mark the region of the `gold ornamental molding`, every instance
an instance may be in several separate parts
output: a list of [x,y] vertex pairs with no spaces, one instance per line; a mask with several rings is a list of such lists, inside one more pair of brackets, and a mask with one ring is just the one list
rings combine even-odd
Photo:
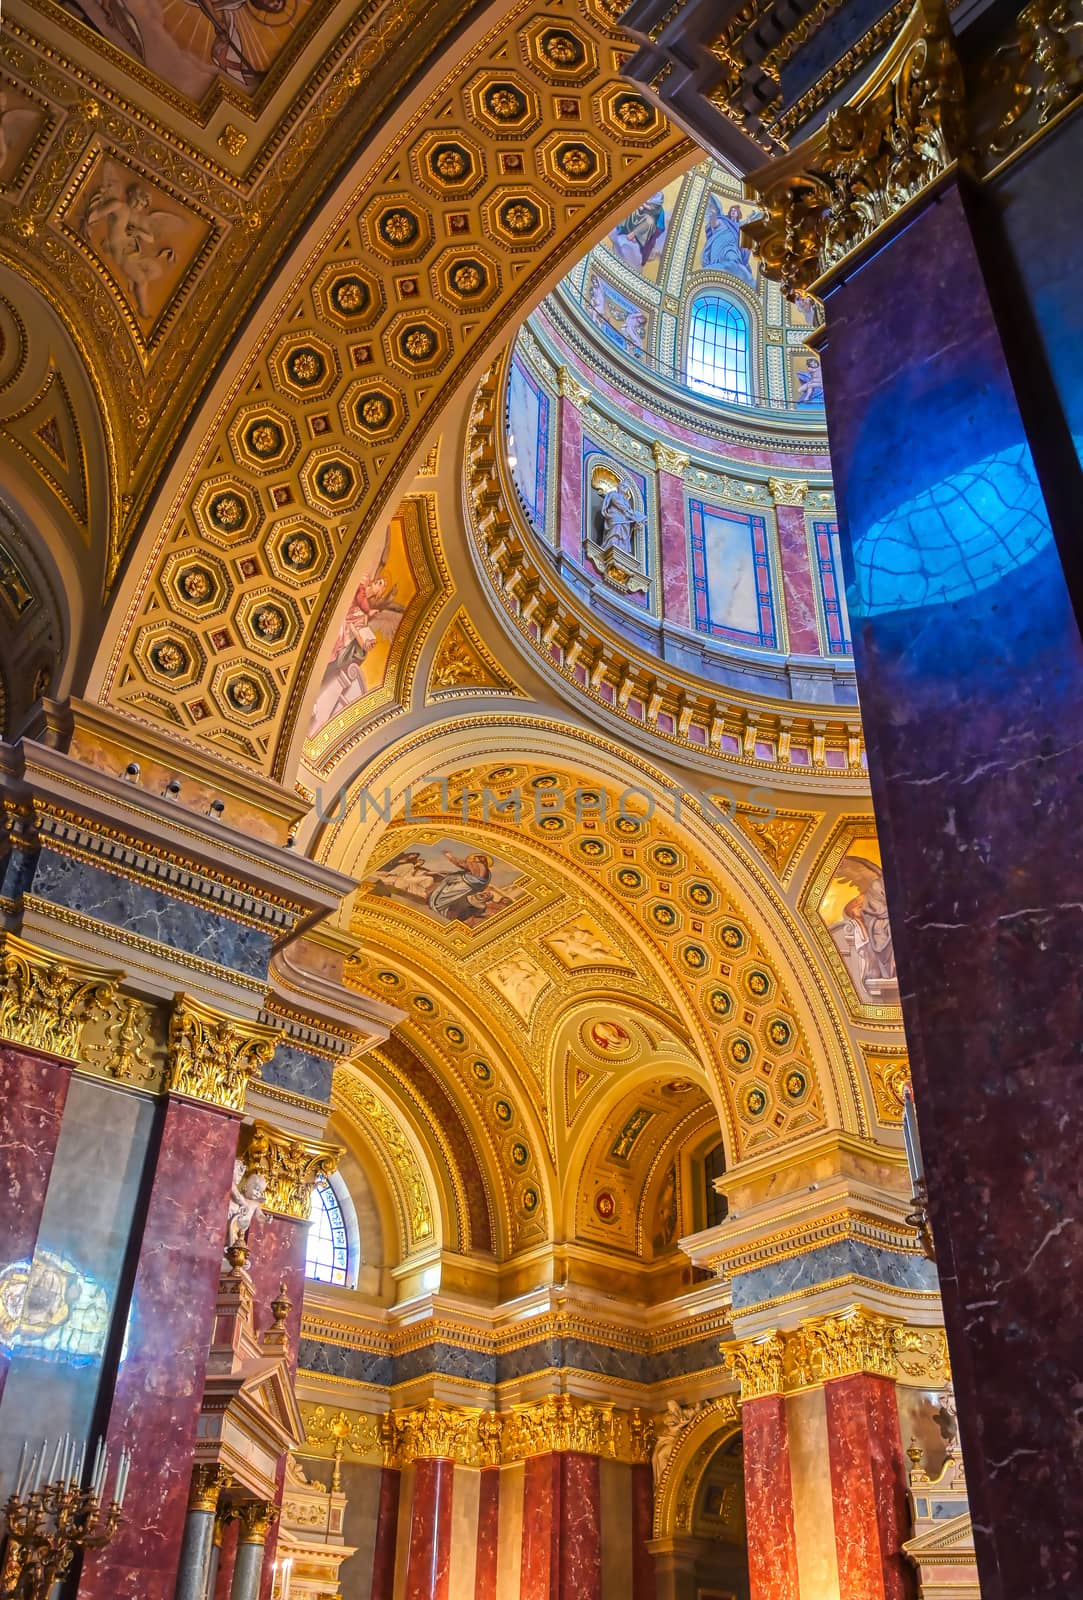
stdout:
[[641,1406],[626,1410],[561,1393],[498,1412],[431,1399],[411,1408],[376,1414],[302,1404],[307,1444],[318,1455],[329,1456],[338,1471],[344,1454],[371,1460],[378,1456],[384,1466],[402,1468],[420,1459],[447,1459],[466,1466],[496,1466],[521,1461],[538,1454],[576,1452],[632,1463],[649,1462],[657,1434],[655,1419]]
[[105,1018],[117,997],[117,987],[124,973],[59,959],[54,954],[7,932],[0,934],[0,1038],[9,1043],[41,1051],[78,1063],[83,1031],[87,1023]]
[[265,1179],[266,1189],[262,1204],[265,1211],[305,1223],[309,1222],[312,1193],[319,1176],[328,1177],[336,1170],[341,1151],[339,1146],[285,1133],[262,1121],[255,1121],[244,1152],[247,1176],[257,1174]]
[[759,205],[762,214],[742,228],[742,239],[757,251],[766,276],[780,283],[788,298],[822,289],[824,279],[950,169],[962,151],[964,136],[964,81],[944,0],[919,0],[874,77],[797,150],[762,169],[746,182],[746,194]]
[[839,1313],[807,1319],[790,1331],[772,1330],[763,1336],[720,1345],[724,1362],[740,1385],[741,1403],[769,1396],[801,1392],[833,1380],[861,1374],[931,1383],[946,1381],[951,1376],[944,1330],[910,1328],[899,1320],[875,1313],[857,1303]]
[[166,1085],[168,1091],[236,1112],[243,1111],[248,1083],[261,1075],[262,1066],[271,1058],[281,1030],[226,1016],[187,995],[177,996],[169,1027]]
[[191,1480],[188,1503],[188,1509],[212,1514],[216,1512],[222,1491],[231,1487],[233,1482],[232,1475],[224,1468],[216,1464],[201,1464],[194,1469]]

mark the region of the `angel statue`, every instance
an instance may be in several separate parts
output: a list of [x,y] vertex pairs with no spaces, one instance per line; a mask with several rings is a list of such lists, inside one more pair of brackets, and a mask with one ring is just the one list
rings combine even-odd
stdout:
[[666,1413],[657,1426],[656,1439],[652,1456],[652,1467],[653,1479],[656,1490],[661,1482],[681,1432],[696,1416],[700,1406],[695,1404],[689,1405],[670,1399],[667,1403]]
[[390,644],[401,622],[406,608],[395,599],[396,586],[390,582],[384,571],[389,556],[391,531],[389,526],[379,559],[373,568],[361,578],[339,633],[314,704],[310,725],[310,737],[341,711],[364,695],[367,689],[363,669],[366,657],[381,639]]
[[266,1178],[257,1172],[249,1173],[245,1160],[238,1158],[235,1162],[230,1194],[230,1202],[227,1215],[226,1242],[227,1249],[237,1245],[246,1245],[251,1225],[255,1218],[262,1214],[267,1187]]
[[151,286],[162,277],[175,259],[175,251],[167,239],[178,236],[185,220],[171,211],[152,209],[152,194],[142,183],[133,182],[123,188],[119,175],[111,170],[102,185],[89,196],[82,218],[81,231],[88,241],[96,224],[104,224],[104,234],[98,251],[108,258],[128,282],[140,316],[148,320],[152,315],[149,294]]

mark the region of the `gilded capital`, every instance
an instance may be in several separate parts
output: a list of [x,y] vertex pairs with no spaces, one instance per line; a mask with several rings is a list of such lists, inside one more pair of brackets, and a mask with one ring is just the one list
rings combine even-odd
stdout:
[[83,1028],[89,1022],[103,1016],[114,999],[123,974],[64,960],[8,932],[0,935],[0,1039],[78,1062]]
[[190,1487],[188,1503],[189,1510],[211,1513],[217,1512],[221,1492],[232,1485],[232,1476],[226,1469],[216,1464],[204,1464],[196,1467],[193,1472]]
[[170,1018],[166,1086],[170,1091],[234,1111],[243,1110],[248,1082],[260,1076],[262,1065],[271,1058],[280,1030],[226,1016],[186,995],[178,995]]
[[309,1218],[313,1187],[321,1175],[327,1177],[336,1170],[341,1150],[336,1145],[294,1136],[258,1120],[253,1126],[244,1154],[247,1176],[257,1174],[265,1180],[266,1189],[262,1204],[264,1211],[306,1222]]
[[661,471],[665,471],[677,476],[681,476],[690,463],[690,457],[688,453],[680,451],[659,440],[653,440],[651,447],[656,468]]
[[783,1336],[777,1332],[772,1332],[761,1338],[739,1341],[733,1344],[723,1343],[720,1347],[724,1361],[741,1386],[741,1403],[771,1395],[781,1395],[784,1391],[784,1358],[785,1348]]
[[238,1539],[239,1543],[263,1545],[270,1530],[278,1519],[279,1512],[277,1507],[269,1501],[254,1499],[240,1503],[237,1509],[239,1526]]
[[840,1314],[806,1321],[789,1337],[787,1355],[791,1359],[796,1386],[802,1386],[858,1374],[868,1374],[892,1378],[896,1376],[895,1330],[899,1323],[859,1306],[854,1306]]
[[809,488],[808,482],[804,480],[772,478],[768,479],[768,490],[775,505],[793,506],[804,507]]
[[450,1459],[465,1462],[471,1458],[472,1433],[476,1439],[476,1413],[429,1398],[424,1404],[395,1418],[396,1441],[401,1464],[405,1465],[417,1459]]
[[745,185],[760,214],[742,228],[742,241],[758,252],[765,276],[779,282],[791,299],[806,293],[939,178],[959,155],[964,143],[964,81],[944,0],[919,0],[874,76],[849,102],[833,111],[823,125],[797,150],[755,173]]

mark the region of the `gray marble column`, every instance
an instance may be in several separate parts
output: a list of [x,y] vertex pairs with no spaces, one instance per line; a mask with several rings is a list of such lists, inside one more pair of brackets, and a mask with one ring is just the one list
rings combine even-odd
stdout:
[[238,1542],[229,1600],[258,1600],[265,1553],[265,1541],[270,1528],[277,1517],[277,1508],[267,1501],[251,1500],[240,1504],[237,1509],[239,1524]]
[[210,1556],[213,1543],[215,1511],[190,1508],[187,1514],[178,1568],[177,1586],[175,1592],[176,1600],[204,1600]]

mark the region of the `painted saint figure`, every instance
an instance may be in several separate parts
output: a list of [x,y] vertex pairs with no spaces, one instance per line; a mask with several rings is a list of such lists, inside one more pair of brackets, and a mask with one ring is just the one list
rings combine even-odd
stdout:
[[730,273],[751,285],[755,280],[750,251],[740,244],[740,230],[743,218],[740,206],[732,203],[724,214],[719,200],[713,194],[708,201],[706,212],[706,237],[701,260],[701,267]]
[[652,259],[661,254],[667,226],[663,193],[659,192],[636,208],[630,216],[614,228],[610,236],[614,251],[623,262],[641,272]]

